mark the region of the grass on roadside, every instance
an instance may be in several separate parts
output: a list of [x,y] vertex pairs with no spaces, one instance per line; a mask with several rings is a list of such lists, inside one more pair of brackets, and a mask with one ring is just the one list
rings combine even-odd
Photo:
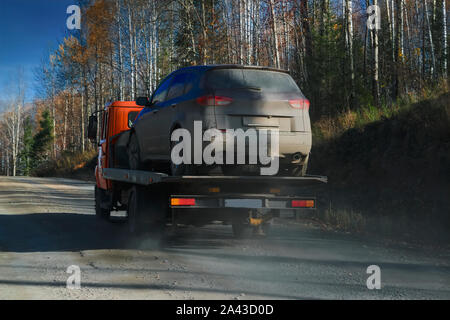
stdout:
[[86,176],[88,179],[90,174],[93,174],[97,159],[97,150],[94,149],[83,152],[65,152],[55,160],[49,160],[41,164],[40,166],[33,170],[32,175],[40,177],[55,177],[76,178],[82,176]]

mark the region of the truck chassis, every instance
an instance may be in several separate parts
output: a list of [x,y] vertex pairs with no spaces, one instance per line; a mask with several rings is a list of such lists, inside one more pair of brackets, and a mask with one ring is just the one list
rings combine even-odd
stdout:
[[234,235],[239,238],[255,233],[262,235],[267,234],[272,218],[280,216],[280,212],[290,211],[294,214],[300,210],[314,210],[316,206],[316,197],[312,194],[315,187],[328,182],[326,177],[309,175],[302,177],[248,176],[185,176],[177,177],[157,172],[110,168],[104,168],[101,173],[103,178],[112,182],[114,192],[109,192],[96,188],[96,215],[103,218],[108,218],[111,211],[126,210],[130,232],[135,233],[149,232],[160,233],[168,223],[174,228],[180,224],[200,226],[216,221],[232,225]]

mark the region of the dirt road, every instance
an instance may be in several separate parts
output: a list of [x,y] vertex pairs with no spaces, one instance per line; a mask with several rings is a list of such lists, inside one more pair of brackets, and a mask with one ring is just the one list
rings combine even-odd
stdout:
[[[14,178],[0,177],[0,299],[312,299],[450,299],[450,256],[448,252],[433,252],[411,248],[388,248],[377,242],[364,241],[353,236],[327,232],[301,223],[278,223],[273,226],[272,235],[266,239],[234,240],[229,226],[215,225],[202,228],[185,228],[159,243],[149,239],[128,239],[125,223],[109,223],[96,220],[93,209],[93,185],[85,182],[60,179]],[[366,285],[368,276],[366,272],[368,265],[378,265],[381,270],[381,290],[369,290]],[[80,266],[81,274],[81,290],[66,289],[67,268],[72,265]]]

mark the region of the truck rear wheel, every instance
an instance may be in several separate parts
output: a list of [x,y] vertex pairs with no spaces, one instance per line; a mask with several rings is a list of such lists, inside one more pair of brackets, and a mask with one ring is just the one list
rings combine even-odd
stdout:
[[233,234],[235,238],[240,239],[250,238],[252,235],[253,231],[253,227],[248,223],[248,219],[247,219],[243,217],[237,217],[232,220],[232,228]]
[[96,217],[100,219],[109,219],[110,215],[110,210],[102,208],[102,204],[104,207],[105,199],[106,195],[104,190],[99,188],[95,185],[95,209]]
[[169,208],[161,194],[152,192],[141,186],[133,186],[130,192],[129,196],[127,212],[128,218],[128,228],[130,233],[138,235],[140,234],[147,233],[157,237],[161,236],[164,230],[165,212],[164,208]]

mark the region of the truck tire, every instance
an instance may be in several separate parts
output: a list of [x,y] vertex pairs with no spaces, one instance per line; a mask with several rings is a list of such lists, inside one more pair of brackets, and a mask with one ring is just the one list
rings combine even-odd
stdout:
[[105,198],[105,191],[95,186],[95,213],[97,218],[106,220],[109,219],[110,215],[110,210],[102,208],[102,204],[104,204]]
[[128,160],[129,166],[131,170],[138,170],[142,169],[142,165],[140,157],[140,152],[139,145],[136,133],[132,132],[130,136],[130,140],[129,140],[127,152],[128,154]]
[[143,227],[141,223],[140,224],[141,217],[145,214],[145,210],[143,198],[139,187],[133,186],[129,194],[127,210],[128,226],[128,230],[131,234],[135,235],[139,234],[143,232]]
[[253,232],[253,227],[249,225],[246,219],[242,218],[234,218],[232,222],[232,229],[234,237],[238,239],[244,239],[249,238],[252,236]]
[[272,224],[272,221],[267,221],[262,224],[262,225],[258,227],[258,236],[263,237],[267,237],[269,236]]
[[138,235],[146,233],[153,236],[159,237],[163,234],[166,215],[165,214],[168,209],[168,203],[165,202],[162,193],[152,192],[141,186],[133,186],[129,195],[127,212],[128,218],[128,229],[131,234]]

